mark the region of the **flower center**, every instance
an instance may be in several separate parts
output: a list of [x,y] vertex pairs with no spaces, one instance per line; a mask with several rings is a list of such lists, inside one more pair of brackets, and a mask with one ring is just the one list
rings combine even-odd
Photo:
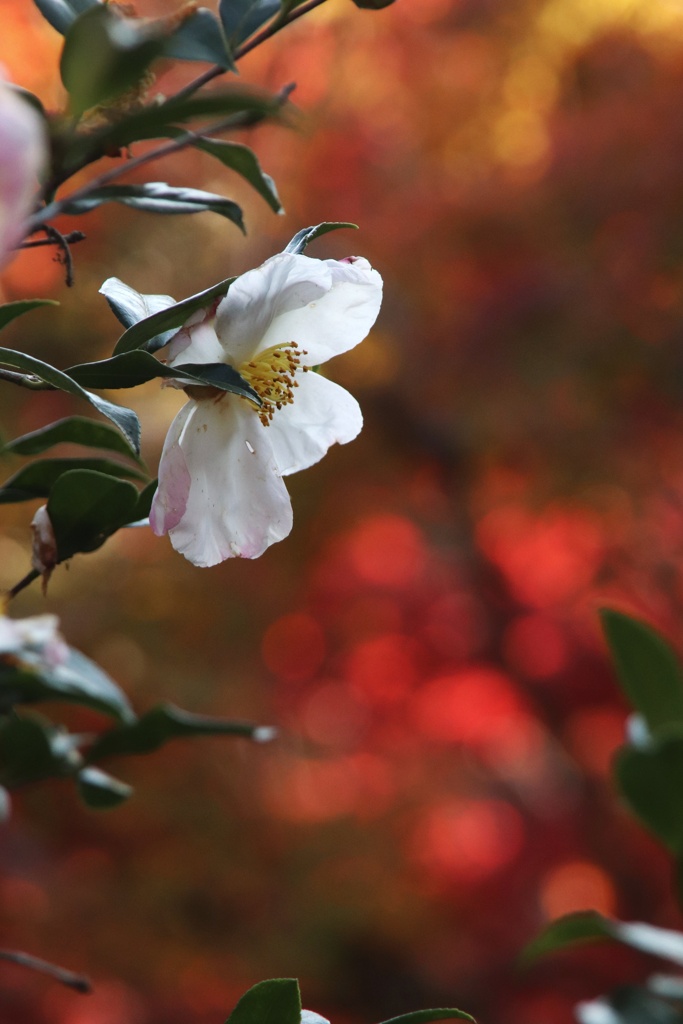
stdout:
[[254,360],[244,363],[238,368],[238,372],[257,393],[263,403],[259,410],[259,417],[264,426],[268,426],[272,420],[275,411],[294,401],[294,388],[299,387],[294,375],[299,368],[308,373],[309,367],[301,365],[301,359],[308,353],[304,350],[300,350],[296,342],[291,342],[284,346],[274,346],[262,352]]

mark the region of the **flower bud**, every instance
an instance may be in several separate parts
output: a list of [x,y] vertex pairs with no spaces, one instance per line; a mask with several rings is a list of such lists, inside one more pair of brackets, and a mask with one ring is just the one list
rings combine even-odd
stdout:
[[43,587],[45,590],[51,574],[57,563],[58,557],[57,545],[51,521],[45,505],[37,510],[31,523],[31,528],[33,535],[32,558],[32,567],[43,576]]

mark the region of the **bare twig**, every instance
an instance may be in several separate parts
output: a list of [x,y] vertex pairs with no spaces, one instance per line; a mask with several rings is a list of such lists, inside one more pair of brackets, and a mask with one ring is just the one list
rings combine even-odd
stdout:
[[[293,11],[285,18],[281,20],[276,18],[266,28],[236,49],[233,56],[236,61],[251,51],[292,22],[317,7],[322,5],[327,0],[308,0]],[[209,82],[225,73],[228,69],[215,65],[197,77],[175,95],[174,99],[184,99],[192,95]]]
[[[40,576],[40,572],[33,568],[29,573],[16,584],[8,591],[4,595],[7,600],[10,600],[17,596],[21,591],[27,587]],[[1,950],[0,952],[0,956],[3,955]]]
[[50,976],[68,987],[84,994],[92,992],[92,986],[88,978],[65,969],[34,956],[20,951],[0,950],[0,959],[5,960]]
[[58,390],[55,386],[31,374],[26,374],[4,368],[0,368],[0,379],[13,383],[30,390]]

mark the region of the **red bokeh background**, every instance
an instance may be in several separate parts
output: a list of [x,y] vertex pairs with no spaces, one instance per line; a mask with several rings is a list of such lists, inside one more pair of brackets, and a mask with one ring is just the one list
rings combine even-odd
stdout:
[[[366,255],[386,279],[384,311],[369,341],[331,365],[329,374],[359,397],[367,421],[360,439],[289,482],[296,516],[293,535],[259,560],[196,570],[146,531],[129,531],[56,573],[46,599],[31,589],[14,601],[13,615],[56,611],[68,639],[106,667],[141,711],[164,698],[192,710],[277,724],[281,738],[264,747],[219,740],[179,743],[151,757],[111,765],[136,787],[129,804],[103,815],[81,808],[67,784],[46,784],[19,794],[0,849],[1,941],[92,975],[96,993],[84,998],[6,964],[0,978],[2,1024],[216,1024],[250,984],[267,977],[299,976],[306,1005],[342,1024],[370,1023],[424,1005],[457,1005],[491,1024],[567,1024],[575,1001],[645,972],[644,960],[606,947],[557,957],[525,972],[515,962],[525,942],[556,915],[586,907],[669,926],[681,925],[670,892],[670,861],[623,810],[609,782],[610,757],[622,740],[625,714],[599,632],[597,610],[606,603],[644,615],[677,641],[683,620],[683,13],[665,0],[403,0],[377,14],[333,0],[242,61],[242,78],[272,89],[297,80],[295,125],[261,127],[243,135],[278,183],[287,214],[280,218],[204,154],[184,154],[155,167],[152,177],[228,193],[244,203],[249,236],[214,215],[163,219],[112,208],[59,224],[89,234],[76,250],[76,286],[68,293],[48,252],[23,252],[0,278],[1,299],[54,295],[63,307],[31,314],[4,332],[2,341],[62,366],[109,354],[119,332],[97,289],[112,274],[141,290],[185,296],[262,261],[305,225],[351,219],[361,231],[328,235],[308,251],[314,256]],[[55,72],[59,39],[26,0],[4,0],[1,58],[11,76],[57,108],[63,101]],[[74,411],[63,394],[32,396],[2,385],[2,429],[12,437]],[[179,396],[152,384],[126,395],[142,418],[144,453],[153,468]],[[28,570],[28,506],[2,506],[0,586],[14,584]],[[100,728],[99,719],[55,706],[50,711],[74,728]],[[162,73],[156,88],[169,90],[197,68]]]

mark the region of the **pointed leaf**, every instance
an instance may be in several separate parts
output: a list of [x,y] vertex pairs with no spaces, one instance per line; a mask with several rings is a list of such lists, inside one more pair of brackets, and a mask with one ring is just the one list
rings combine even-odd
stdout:
[[54,532],[60,561],[64,561],[77,553],[93,551],[102,545],[108,536],[127,523],[136,520],[139,493],[133,485],[103,474],[84,469],[74,469],[60,477],[53,487],[47,503],[47,510]]
[[186,364],[170,367],[160,362],[149,352],[140,349],[116,355],[110,359],[73,367],[66,371],[81,383],[89,387],[123,389],[137,386],[152,379],[163,378],[207,385],[240,395],[260,406],[261,400],[256,392],[231,365],[222,363],[208,364]]
[[166,56],[178,59],[211,63],[225,69],[234,69],[234,65],[220,24],[213,13],[205,8],[198,8],[192,15],[184,20],[165,45],[164,51]]
[[227,1024],[300,1024],[301,1004],[298,982],[294,979],[273,979],[258,983],[248,990],[240,999],[228,1019]]
[[67,375],[53,367],[33,357],[17,351],[0,347],[0,364],[5,364],[33,376],[57,389],[88,401],[119,428],[129,441],[134,450],[139,454],[140,446],[140,425],[136,414],[131,410],[116,405],[85,390]]
[[134,459],[139,462],[140,458],[121,432],[107,425],[79,416],[66,418],[10,441],[5,446],[4,451],[23,456],[39,455],[57,444],[68,443],[94,448],[110,450]]
[[68,30],[79,15],[89,8],[99,4],[101,0],[33,0],[43,16],[60,34],[65,35]]
[[14,319],[36,308],[43,306],[59,306],[57,301],[45,299],[34,299],[30,300],[20,300],[0,305],[0,330]]
[[97,768],[90,766],[81,770],[77,776],[77,781],[79,793],[84,802],[90,807],[96,809],[108,809],[118,806],[130,797],[133,791],[130,786]]
[[148,316],[132,326],[120,337],[114,350],[115,355],[144,347],[150,350],[155,350],[163,346],[168,339],[159,343],[168,331],[182,327],[193,312],[210,307],[216,299],[221,298],[226,294],[236,277],[232,277],[223,281],[172,306]]
[[461,1010],[449,1008],[450,1009],[442,1008],[438,1009],[428,1009],[415,1011],[403,1014],[399,1016],[391,1018],[382,1024],[429,1024],[433,1022],[451,1019],[457,1019],[469,1021],[476,1024],[475,1020],[472,1016]]
[[323,222],[323,223],[303,229],[296,234],[284,250],[284,252],[294,254],[301,254],[310,242],[323,235],[334,230],[345,228],[353,229],[357,230],[358,226],[348,222]]
[[609,919],[594,911],[582,911],[563,916],[551,922],[526,946],[521,955],[522,963],[528,964],[543,956],[553,952],[585,943],[613,937],[612,924]]
[[221,0],[219,7],[219,12],[225,33],[234,48],[249,37],[269,20],[280,13],[281,9],[280,0]]
[[55,459],[38,460],[22,468],[5,482],[0,488],[0,504],[20,502],[40,498],[45,498],[50,495],[57,481],[65,474],[71,471],[96,471],[98,475],[105,475],[115,478],[131,478],[148,481],[146,475],[131,467],[106,459]]
[[602,609],[601,614],[602,625],[610,648],[621,685],[626,695],[645,720],[651,732],[656,732],[660,727],[678,723],[683,725],[683,674],[676,654],[667,642],[653,629],[641,621],[611,609]]
[[633,812],[647,828],[657,836],[670,850],[679,855],[683,855],[683,808],[681,804],[681,793],[683,789],[683,735],[678,735],[660,736],[650,746],[642,748],[622,747],[615,758],[614,771],[619,790]]
[[163,182],[151,182],[139,185],[117,185],[105,186],[92,191],[85,197],[71,201],[65,201],[62,206],[62,212],[68,214],[83,214],[106,202],[118,202],[124,205],[144,211],[160,214],[189,214],[203,212],[215,212],[235,223],[244,232],[244,224],[241,208],[233,201],[215,194],[191,188],[171,186]]
[[99,290],[105,297],[113,313],[126,329],[148,316],[174,305],[176,300],[167,295],[149,294],[143,295],[116,278],[112,277],[106,280]]
[[70,96],[70,111],[76,118],[89,109],[111,100],[138,83],[153,60],[162,54],[165,40],[162,35],[148,23],[118,14],[109,5],[97,4],[80,15],[67,31],[60,63],[61,78]]
[[251,149],[244,145],[236,143],[206,138],[200,138],[194,143],[194,147],[207,153],[219,160],[226,166],[242,176],[265,200],[275,213],[284,212],[273,179],[262,170],[256,156]]
[[96,742],[88,756],[89,761],[117,755],[144,754],[154,751],[173,739],[205,735],[228,735],[260,740],[267,737],[263,736],[264,727],[244,722],[238,722],[190,713],[170,704],[164,704],[154,708],[134,722],[109,731]]
[[78,651],[70,648],[68,659],[61,664],[51,665],[37,658],[35,665],[31,665],[29,657],[25,656],[13,663],[0,664],[0,713],[8,713],[14,704],[51,700],[66,701],[88,707],[126,722],[135,718],[126,696],[102,669]]

